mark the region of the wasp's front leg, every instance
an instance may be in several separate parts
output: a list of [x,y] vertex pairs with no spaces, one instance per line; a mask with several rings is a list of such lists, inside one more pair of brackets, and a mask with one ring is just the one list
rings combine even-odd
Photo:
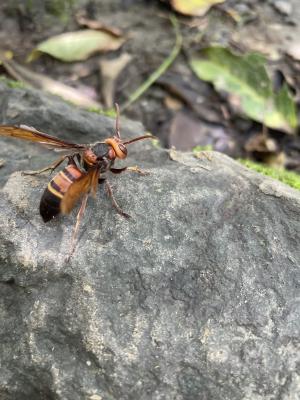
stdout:
[[147,175],[149,175],[149,172],[141,169],[137,166],[127,166],[129,167],[117,168],[110,168],[110,171],[115,174],[119,174],[125,171],[134,172],[144,176]]
[[108,195],[111,199],[113,207],[114,207],[119,214],[128,219],[129,217],[130,219],[130,215],[124,212],[120,206],[118,204],[113,194],[112,188],[110,184],[106,178],[105,183],[106,190]]

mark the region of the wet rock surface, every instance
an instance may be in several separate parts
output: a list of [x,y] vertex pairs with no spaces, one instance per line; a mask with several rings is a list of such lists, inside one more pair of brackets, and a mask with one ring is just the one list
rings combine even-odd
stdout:
[[[0,201],[0,398],[5,400],[42,399],[109,399],[299,399],[299,285],[300,193],[284,185],[249,170],[219,153],[204,153],[198,158],[191,154],[165,151],[145,142],[128,146],[130,156],[126,165],[138,165],[151,173],[147,177],[124,173],[111,179],[118,203],[133,217],[128,221],[116,214],[101,187],[96,199],[90,199],[80,233],[79,243],[72,259],[66,264],[65,258],[77,212],[44,225],[38,213],[39,199],[50,177],[46,174],[38,177],[23,176],[18,170],[40,168],[55,159],[55,155],[33,144],[1,139],[0,157],[5,162],[0,171],[2,187]],[[26,89],[13,90],[0,85],[0,123],[23,123],[70,140],[87,143],[102,139],[113,132],[114,120],[76,109],[54,98]],[[123,138],[144,133],[140,124],[122,120]]]

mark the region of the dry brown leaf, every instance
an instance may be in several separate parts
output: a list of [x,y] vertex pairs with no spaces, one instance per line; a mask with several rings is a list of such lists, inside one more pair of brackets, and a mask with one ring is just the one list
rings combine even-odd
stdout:
[[178,111],[183,108],[183,103],[180,99],[173,96],[167,95],[164,99],[164,103],[167,108],[174,111]]
[[105,107],[112,108],[114,103],[114,99],[115,87],[117,79],[122,70],[123,70],[132,59],[131,55],[127,53],[123,53],[122,55],[117,58],[113,59],[101,59],[99,62],[99,66],[100,68],[102,81],[101,90],[102,97]]
[[41,89],[49,92],[53,94],[61,97],[65,100],[84,108],[94,108],[101,109],[101,104],[92,99],[77,89],[73,88],[55,80],[38,73],[36,73],[27,68],[24,67],[15,62],[16,61],[6,59],[1,53],[0,56],[0,60],[2,64],[11,77],[17,80],[25,83],[35,88]]
[[278,152],[280,153],[272,154],[268,154],[263,158],[263,162],[272,167],[278,167],[282,168],[286,165],[287,161],[287,160],[286,156],[284,152]]
[[125,36],[121,30],[115,27],[112,27],[105,24],[100,21],[96,20],[89,19],[86,15],[81,12],[78,12],[76,16],[76,20],[79,25],[83,27],[85,27],[96,30],[101,30],[110,34],[116,37],[120,37]]
[[248,153],[254,153],[257,160],[271,166],[278,167],[283,167],[286,163],[286,157],[283,151],[279,151],[279,147],[276,141],[272,138],[268,136],[267,132],[262,132],[252,136],[246,143],[244,147]]
[[272,153],[273,153],[278,151],[278,146],[275,140],[262,133],[258,133],[258,134],[252,136],[246,143],[244,147],[247,152]]

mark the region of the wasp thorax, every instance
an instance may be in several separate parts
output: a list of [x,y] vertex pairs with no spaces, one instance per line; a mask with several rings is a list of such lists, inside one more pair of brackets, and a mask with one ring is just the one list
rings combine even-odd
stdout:
[[108,156],[109,150],[110,150],[110,146],[108,144],[104,143],[97,143],[92,147],[92,151],[96,156],[96,157],[98,160],[106,156]]

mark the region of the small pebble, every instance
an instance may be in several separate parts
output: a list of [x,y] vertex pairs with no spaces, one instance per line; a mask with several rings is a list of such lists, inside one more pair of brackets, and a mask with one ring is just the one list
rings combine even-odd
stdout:
[[288,1],[281,0],[277,0],[273,2],[273,4],[276,10],[282,14],[286,16],[287,16],[291,15],[292,11],[292,4]]

